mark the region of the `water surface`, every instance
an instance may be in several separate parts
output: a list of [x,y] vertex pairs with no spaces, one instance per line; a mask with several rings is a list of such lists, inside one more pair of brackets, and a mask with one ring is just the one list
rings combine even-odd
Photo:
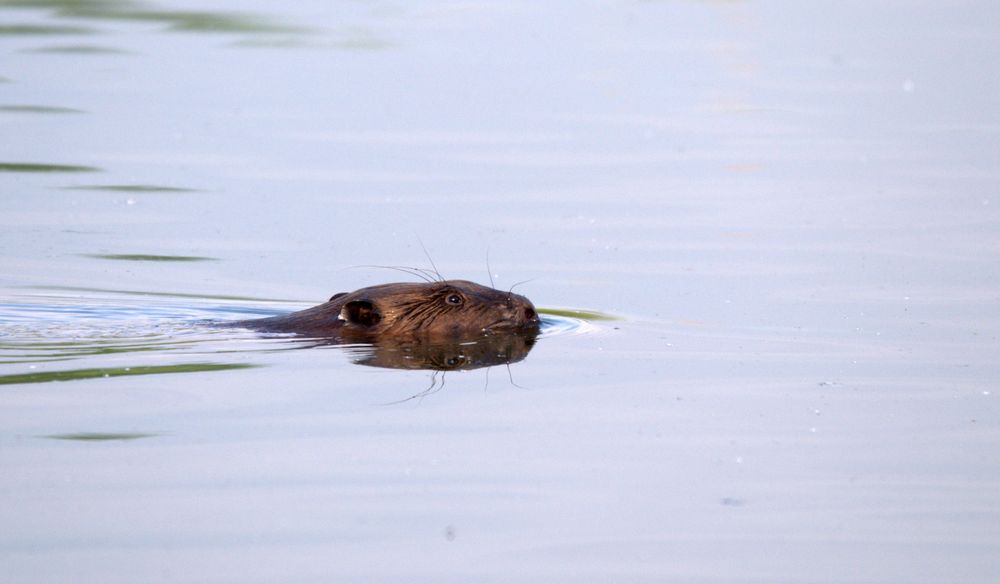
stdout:
[[[297,2],[292,6],[230,0],[202,4],[94,1],[0,2],[0,443],[0,579],[6,582],[271,581],[815,583],[994,582],[1000,553],[1000,199],[1000,76],[996,75],[998,9],[991,3],[610,2],[606,3]],[[460,372],[366,366],[360,349],[205,326],[204,320],[264,316],[320,303],[334,293],[408,277],[373,265],[428,267],[424,246],[443,275],[512,287],[549,311],[549,328],[522,361]]]

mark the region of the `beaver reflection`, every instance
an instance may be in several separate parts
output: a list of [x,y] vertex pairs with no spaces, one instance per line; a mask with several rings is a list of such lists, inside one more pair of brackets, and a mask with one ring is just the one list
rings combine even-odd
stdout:
[[445,372],[467,370],[515,363],[524,360],[536,342],[538,330],[522,332],[496,333],[465,340],[435,341],[381,339],[370,344],[345,346],[355,363],[369,366],[400,369],[419,369]]

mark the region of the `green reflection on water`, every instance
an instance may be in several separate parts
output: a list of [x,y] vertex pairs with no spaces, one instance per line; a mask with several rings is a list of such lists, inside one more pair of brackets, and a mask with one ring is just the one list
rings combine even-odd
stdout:
[[[303,28],[279,24],[263,16],[236,12],[162,10],[149,8],[142,2],[122,0],[7,0],[0,3],[0,7],[36,8],[53,10],[55,15],[61,17],[154,22],[165,24],[170,30],[192,32],[269,33],[283,33],[306,32]],[[51,27],[55,28],[77,28],[75,27]]]
[[566,309],[560,309],[538,308],[537,313],[574,318],[585,320],[607,321],[622,320],[617,316],[594,311],[590,311]]
[[133,440],[158,436],[158,434],[152,433],[125,432],[121,433],[103,432],[81,432],[77,433],[56,434],[41,436],[45,438],[58,440],[91,442],[96,441],[122,441]]
[[81,110],[63,107],[35,105],[0,105],[0,112],[17,113],[57,114],[67,114],[86,113]]
[[299,36],[274,36],[246,38],[233,43],[233,46],[247,48],[306,48],[333,49],[351,51],[370,51],[381,50],[393,47],[393,44],[366,31],[357,31],[341,35],[338,39],[317,41]]
[[79,254],[85,257],[113,260],[126,261],[146,261],[169,262],[187,262],[210,261],[218,261],[218,258],[207,257],[203,256],[186,256],[164,255],[136,254]]
[[392,47],[392,43],[378,38],[370,37],[357,37],[335,42],[333,47],[346,50],[380,50]]
[[[54,25],[32,25],[23,24],[19,25],[0,25],[0,36],[26,36],[92,34],[96,32],[94,29],[76,26]],[[0,8],[4,5],[0,3]]]
[[54,361],[68,360],[86,356],[155,351],[166,351],[186,345],[194,342],[166,342],[126,345],[92,340],[85,343],[0,343],[0,350],[30,351],[30,358],[0,359],[0,364],[34,363],[41,361],[49,362]]
[[102,170],[96,167],[77,165],[47,164],[37,163],[26,163],[0,162],[0,172],[39,173],[74,172],[98,172]]
[[90,55],[121,55],[132,54],[131,52],[116,48],[96,45],[60,45],[56,46],[49,46],[26,50],[25,52],[34,53],[57,54]]
[[206,372],[252,368],[260,366],[252,364],[194,363],[177,365],[82,369],[9,375],[0,376],[0,385],[38,383],[87,379],[175,373]]
[[135,10],[126,10],[107,13],[106,18],[129,20],[152,21],[162,22],[168,24],[172,30],[191,32],[224,32],[247,33],[280,33],[303,32],[301,28],[277,24],[259,16],[235,13],[198,12]]
[[129,184],[121,185],[83,185],[63,187],[68,190],[80,190],[101,191],[147,193],[162,193],[197,192],[197,189],[186,188],[155,185]]
[[[281,299],[226,295],[212,295],[171,292],[164,292],[106,289],[100,288],[65,286],[44,286],[43,289],[50,290],[107,293],[143,296],[189,298],[199,299],[265,302],[297,303],[305,301],[298,299]],[[37,286],[16,286],[22,288],[35,289]]]

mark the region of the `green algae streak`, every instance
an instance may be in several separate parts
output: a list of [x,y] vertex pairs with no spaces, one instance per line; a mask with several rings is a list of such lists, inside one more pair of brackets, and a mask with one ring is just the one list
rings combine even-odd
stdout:
[[81,432],[77,433],[55,434],[42,436],[40,437],[57,440],[90,442],[111,441],[126,441],[158,436],[158,434],[150,433],[126,432],[117,433],[111,432]]
[[104,191],[117,192],[144,193],[170,193],[197,192],[197,189],[156,185],[132,184],[122,184],[120,185],[83,185],[64,187],[65,189],[70,190]]
[[97,172],[101,170],[100,168],[88,166],[76,165],[48,164],[34,163],[0,162],[0,172],[42,173],[73,172]]
[[607,321],[622,320],[617,316],[594,311],[590,311],[567,309],[559,309],[541,308],[536,311],[543,314],[566,317],[592,321]]
[[145,254],[80,254],[84,257],[122,261],[145,261],[168,262],[189,262],[212,261],[218,261],[218,258],[202,256],[157,255]]
[[147,366],[81,369],[9,375],[0,376],[0,385],[24,384],[99,378],[176,373],[207,372],[253,368],[259,366],[252,364],[194,363],[186,364],[159,366]]

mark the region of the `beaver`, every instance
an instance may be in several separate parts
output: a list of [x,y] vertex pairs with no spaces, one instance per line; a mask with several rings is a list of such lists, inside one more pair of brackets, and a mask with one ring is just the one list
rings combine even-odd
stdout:
[[415,283],[390,283],[363,288],[349,293],[344,292],[333,295],[326,303],[287,315],[226,323],[230,326],[250,328],[264,332],[293,333],[314,337],[332,338],[342,342],[370,342],[386,339],[417,339],[438,340],[471,338],[500,333],[538,333],[540,318],[533,305],[526,297],[507,291],[502,291],[465,280],[441,280]]

